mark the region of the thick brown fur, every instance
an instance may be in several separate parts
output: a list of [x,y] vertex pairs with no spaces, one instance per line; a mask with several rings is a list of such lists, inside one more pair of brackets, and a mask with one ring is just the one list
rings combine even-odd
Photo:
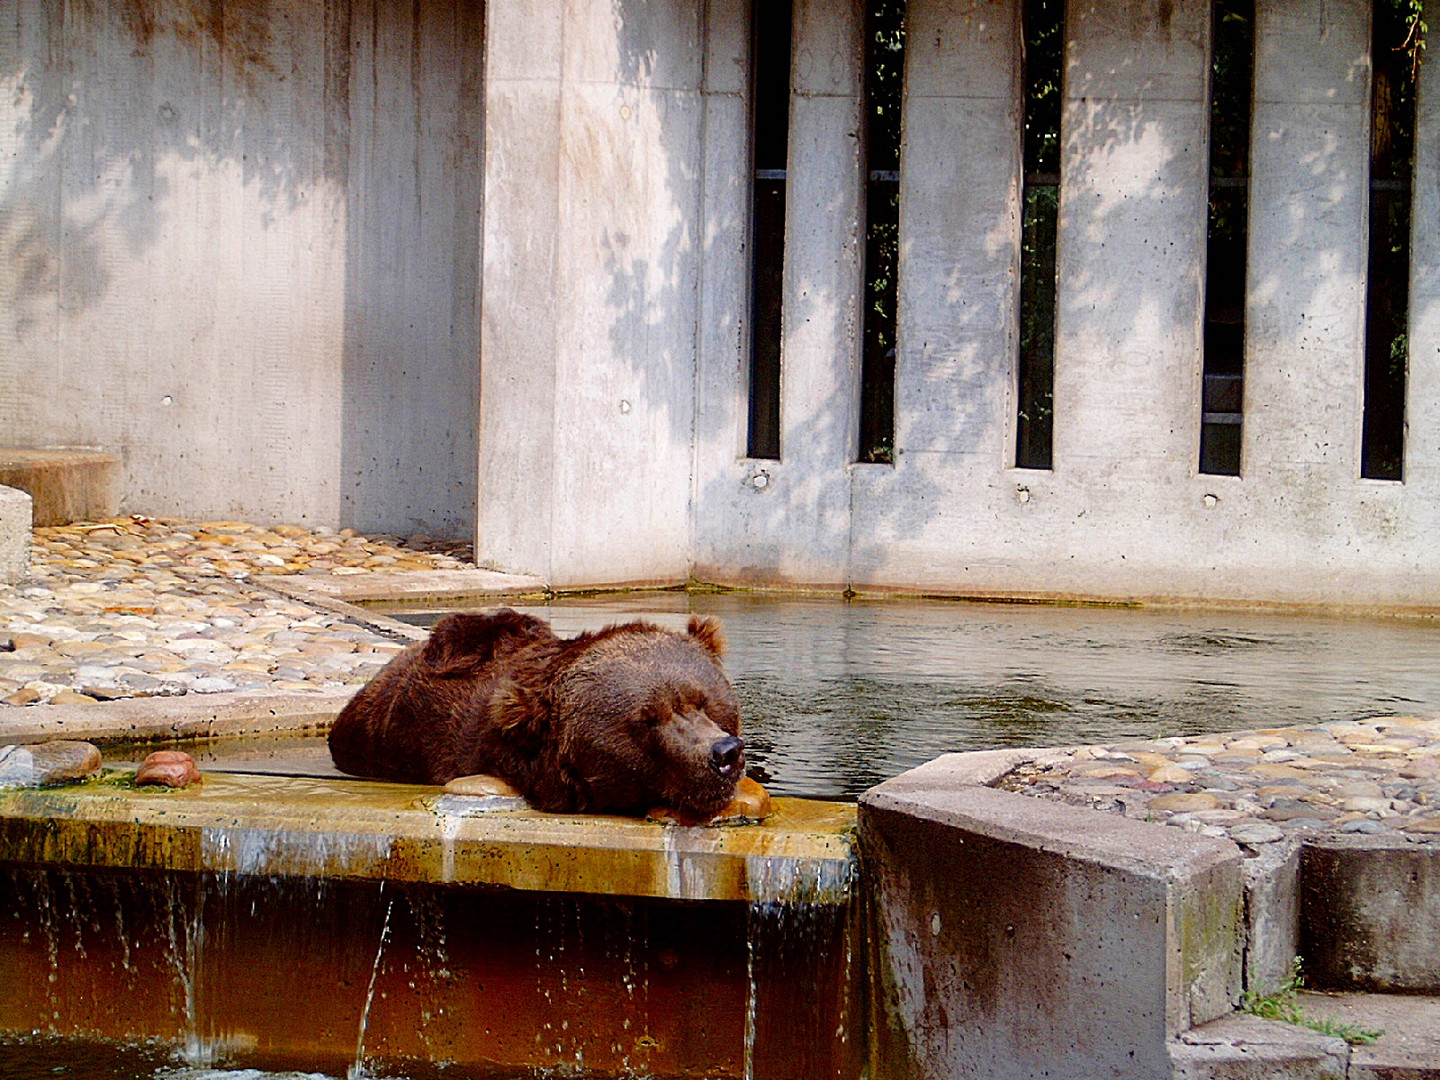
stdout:
[[442,784],[459,776],[486,773],[506,778],[539,810],[586,812],[640,812],[660,803],[703,817],[717,812],[729,802],[745,766],[738,703],[719,663],[726,644],[717,621],[693,616],[684,635],[635,621],[563,640],[542,620],[506,609],[491,615],[452,614],[439,621],[430,638],[398,655],[346,705],[330,731],[329,746],[336,766],[347,773],[404,782]]

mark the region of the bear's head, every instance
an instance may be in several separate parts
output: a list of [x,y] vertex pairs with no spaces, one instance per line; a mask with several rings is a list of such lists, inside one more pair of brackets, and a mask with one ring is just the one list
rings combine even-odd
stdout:
[[730,802],[746,767],[738,701],[720,665],[725,641],[715,620],[693,616],[685,634],[666,631],[644,621],[609,627],[595,635],[582,635],[571,644],[551,691],[558,726],[560,767],[587,792],[592,806],[643,810],[660,803],[704,819],[720,811]]

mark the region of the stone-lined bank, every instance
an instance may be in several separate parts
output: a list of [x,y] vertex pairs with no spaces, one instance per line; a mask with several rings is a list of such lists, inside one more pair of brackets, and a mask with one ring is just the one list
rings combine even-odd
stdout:
[[265,689],[301,693],[365,682],[404,645],[366,625],[267,588],[263,581],[270,575],[355,575],[383,571],[427,571],[465,568],[452,546],[418,536],[401,545],[398,538],[368,538],[347,530],[308,529],[281,525],[269,529],[237,521],[197,523],[135,516],[96,523],[35,529],[29,577],[12,587],[0,589],[0,701],[7,705],[74,704],[106,699]]
[[996,785],[1008,790],[1161,823],[1251,846],[1309,833],[1399,834],[1415,841],[1440,841],[1440,717],[1394,716],[1289,728],[1267,729],[1040,751]]

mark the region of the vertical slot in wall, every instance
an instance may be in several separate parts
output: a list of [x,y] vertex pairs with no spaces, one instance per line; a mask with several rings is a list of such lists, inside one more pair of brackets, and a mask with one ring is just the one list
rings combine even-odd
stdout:
[[905,0],[869,0],[866,13],[866,125],[865,129],[866,191],[865,278],[859,448],[860,462],[893,462],[895,422],[894,412],[899,255],[901,123],[904,72]]
[[1064,0],[1026,0],[1023,27],[1023,83],[1024,99],[1023,164],[1016,461],[1018,468],[1045,469],[1052,468],[1054,363],[1056,304],[1056,260],[1060,182],[1060,133],[1063,98]]
[[751,247],[750,349],[747,456],[774,460],[780,457],[781,386],[786,180],[788,159],[792,18],[790,2],[772,3],[755,0],[751,17],[753,69]]
[[1210,157],[1199,471],[1204,474],[1241,475],[1249,173],[1254,43],[1254,0],[1214,0],[1210,100]]
[[1406,0],[1377,0],[1373,9],[1372,44],[1371,151],[1365,359],[1361,475],[1370,479],[1403,480],[1406,381],[1408,361],[1408,307],[1414,132],[1418,61],[1417,43],[1412,36],[1414,13]]

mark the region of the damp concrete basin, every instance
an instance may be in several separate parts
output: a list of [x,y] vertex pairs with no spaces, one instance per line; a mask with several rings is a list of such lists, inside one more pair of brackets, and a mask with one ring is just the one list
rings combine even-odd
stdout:
[[479,801],[443,795],[437,788],[365,781],[210,773],[201,785],[182,791],[135,788],[127,771],[109,771],[97,780],[64,788],[0,791],[0,847],[6,861],[72,868],[113,868],[509,887],[526,891],[594,894],[680,900],[844,902],[854,878],[854,805],[778,798],[773,815],[760,824],[716,827],[677,827],[624,817],[545,814],[533,811],[471,812]]

